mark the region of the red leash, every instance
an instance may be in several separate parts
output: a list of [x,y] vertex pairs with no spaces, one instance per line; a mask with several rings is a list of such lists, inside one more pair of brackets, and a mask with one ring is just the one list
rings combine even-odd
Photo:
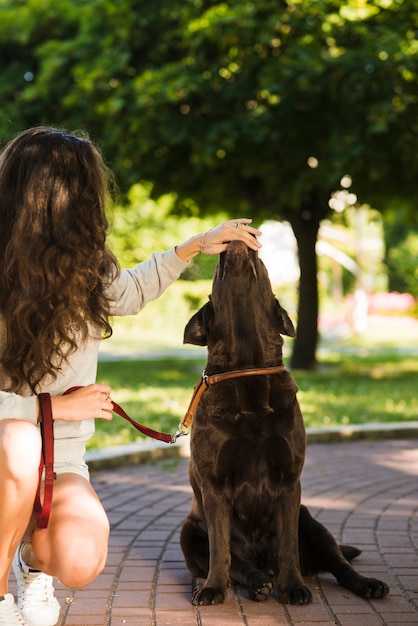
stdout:
[[[37,490],[35,497],[34,508],[37,524],[39,528],[47,528],[51,510],[54,479],[54,437],[53,420],[50,394],[46,393],[41,393],[38,395],[41,419],[40,425],[42,440],[42,450],[39,468],[39,478]],[[128,421],[139,431],[143,434],[166,443],[174,443],[179,437],[188,433],[179,429],[175,435],[158,432],[141,424],[130,418],[121,406],[113,401],[113,411]],[[43,502],[41,499],[41,491],[42,475],[45,468]],[[82,387],[71,387],[62,394],[66,395]]]
[[[121,406],[116,403],[112,401],[113,403],[113,411],[117,414],[125,419],[140,432],[145,435],[166,443],[174,443],[176,440],[178,435],[167,434],[156,431],[137,422],[130,417],[124,410]],[[69,394],[81,388],[80,386],[72,387],[65,391],[63,395]]]
[[[41,415],[42,452],[39,470],[39,480],[34,507],[37,523],[40,528],[47,528],[51,509],[54,477],[54,442],[53,421],[50,396],[47,392],[38,395]],[[260,375],[266,375],[279,373],[287,369],[282,365],[272,367],[230,371],[209,376],[204,374],[195,386],[191,402],[183,420],[175,434],[162,433],[145,426],[134,420],[127,414],[121,406],[113,401],[113,411],[126,420],[136,429],[144,435],[166,443],[175,443],[178,438],[188,434],[187,429],[191,422],[204,391],[214,384],[233,378]],[[45,474],[43,502],[41,504],[40,489],[42,474],[45,467]],[[75,386],[66,390],[63,395],[67,395],[81,388],[81,386]]]
[[[42,438],[42,448],[41,459],[39,469],[39,479],[37,491],[35,497],[34,509],[38,527],[43,528],[47,528],[51,509],[54,478],[54,439],[53,422],[50,393],[42,393],[38,395],[41,418],[40,426]],[[40,491],[43,469],[45,468],[43,503],[41,501]]]

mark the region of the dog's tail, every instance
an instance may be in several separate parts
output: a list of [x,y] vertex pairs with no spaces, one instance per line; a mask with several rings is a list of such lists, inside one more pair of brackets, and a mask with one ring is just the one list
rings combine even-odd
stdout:
[[341,551],[346,560],[350,562],[360,555],[361,554],[361,550],[353,546],[347,545],[339,545]]

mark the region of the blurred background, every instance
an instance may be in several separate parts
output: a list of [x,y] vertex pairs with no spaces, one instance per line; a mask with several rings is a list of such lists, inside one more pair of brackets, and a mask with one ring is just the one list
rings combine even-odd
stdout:
[[[124,267],[147,258],[152,251],[164,249],[229,217],[250,216],[263,231],[263,255],[276,293],[297,326],[297,339],[286,342],[288,363],[312,387],[324,375],[329,383],[338,364],[339,385],[346,376],[350,358],[358,358],[351,371],[372,382],[386,376],[384,384],[404,376],[405,386],[399,397],[385,386],[389,401],[372,415],[367,411],[380,393],[373,389],[364,406],[343,411],[340,420],[414,419],[417,405],[412,388],[417,353],[418,241],[417,194],[418,166],[418,0],[264,0],[252,1],[169,0],[0,0],[0,139],[3,144],[22,129],[44,123],[89,134],[102,150],[116,182],[110,243]],[[138,318],[115,322],[114,337],[102,345],[103,377],[115,375],[114,359],[131,358],[131,373],[145,356],[178,358],[185,322],[206,299],[216,259],[200,256],[160,300],[149,305]],[[202,353],[184,348],[182,366],[170,362],[147,387],[170,389],[167,396],[177,395],[166,381],[190,359],[190,381],[195,375],[193,360],[205,359]],[[305,397],[306,414],[321,412],[318,423],[333,422],[336,405],[314,405]],[[173,407],[158,406],[151,419],[182,412],[183,394]],[[132,410],[149,412],[150,400],[133,399]],[[380,351],[379,372],[367,361]],[[132,390],[144,372],[135,371]],[[352,405],[355,393],[343,402]]]

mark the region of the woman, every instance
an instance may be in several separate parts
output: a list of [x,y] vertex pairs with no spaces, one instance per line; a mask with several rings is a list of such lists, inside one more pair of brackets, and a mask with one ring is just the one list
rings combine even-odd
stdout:
[[[107,516],[89,481],[89,471],[84,459],[86,441],[92,436],[95,418],[110,420],[112,408],[111,389],[106,383],[95,383],[99,341],[111,334],[109,316],[136,314],[149,301],[160,296],[198,253],[217,254],[224,250],[228,241],[241,240],[254,249],[261,247],[255,237],[262,233],[250,225],[251,219],[239,219],[228,221],[163,253],[154,253],[151,259],[127,271],[119,271],[116,260],[106,246],[107,224],[105,210],[109,197],[109,175],[98,149],[87,139],[52,128],[40,127],[25,131],[9,142],[0,156],[0,502],[0,625],[52,626],[58,621],[60,608],[54,594],[53,576],[70,588],[88,585],[102,570],[106,562],[109,528]],[[41,448],[38,393],[50,393],[54,422],[55,448],[55,479],[50,520],[47,529],[37,527],[33,513]],[[18,585],[17,606],[7,585],[12,562]],[[69,395],[61,395],[72,386],[83,386]]]

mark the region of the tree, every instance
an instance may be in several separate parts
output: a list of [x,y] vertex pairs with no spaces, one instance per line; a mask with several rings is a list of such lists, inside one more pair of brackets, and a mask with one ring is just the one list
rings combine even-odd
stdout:
[[[350,175],[360,200],[381,210],[398,205],[411,207],[416,193],[418,135],[416,105],[418,11],[416,0],[261,0],[257,2],[196,0],[162,0],[157,3],[129,0],[82,4],[75,12],[70,1],[60,0],[62,20],[55,2],[44,2],[39,10],[34,0],[28,0],[35,18],[24,37],[19,29],[1,34],[16,64],[31,63],[32,80],[11,96],[17,109],[6,113],[25,125],[46,121],[86,128],[100,139],[123,186],[142,179],[152,181],[155,195],[176,191],[178,210],[187,211],[191,199],[206,213],[222,208],[234,215],[248,214],[257,219],[285,217],[291,224],[297,238],[301,270],[297,333],[291,366],[313,368],[316,361],[318,300],[315,245],[320,222],[329,214],[328,200],[344,175]],[[49,35],[57,19],[59,38]],[[45,38],[39,42],[40,25]]]
[[416,298],[418,298],[418,268],[417,264],[418,252],[418,232],[405,232],[405,239],[389,250],[386,260],[390,282],[391,289],[402,292],[408,292]]
[[407,291],[418,298],[418,268],[417,264],[418,252],[418,236],[417,223],[416,218],[412,228],[406,212],[402,211],[388,211],[385,217],[385,227],[384,231],[385,239],[385,261],[387,272],[389,288],[392,291],[397,291],[402,292]]

